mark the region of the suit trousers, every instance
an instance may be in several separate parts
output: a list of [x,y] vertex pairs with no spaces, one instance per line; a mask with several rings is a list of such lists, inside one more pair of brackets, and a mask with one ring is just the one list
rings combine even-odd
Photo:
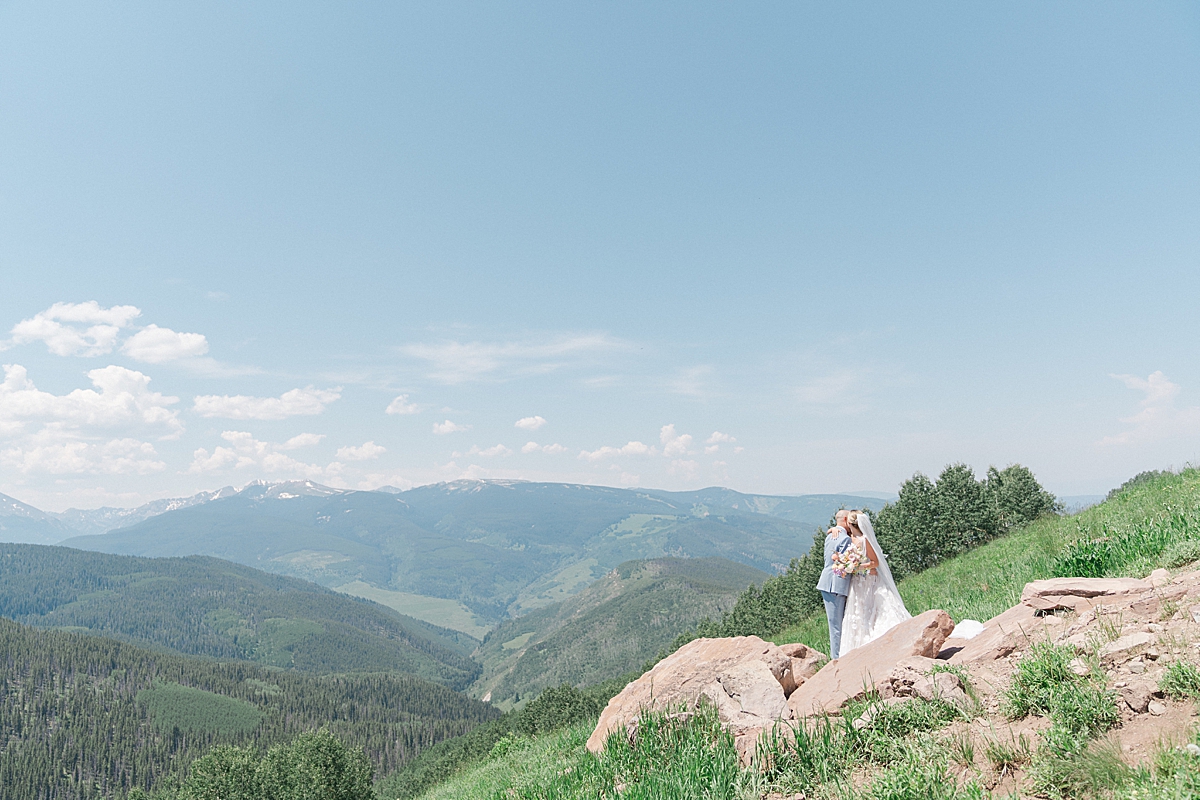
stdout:
[[847,599],[847,595],[841,595],[826,591],[821,592],[828,623],[830,642],[830,659],[838,659],[840,655],[840,647],[843,619],[845,614]]

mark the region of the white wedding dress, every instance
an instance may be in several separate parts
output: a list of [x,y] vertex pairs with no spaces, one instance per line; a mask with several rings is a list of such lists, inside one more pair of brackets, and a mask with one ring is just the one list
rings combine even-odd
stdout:
[[878,638],[895,626],[911,617],[900,596],[887,564],[886,559],[876,540],[870,522],[864,515],[860,519],[859,525],[875,553],[879,564],[874,574],[857,573],[852,576],[843,620],[840,652],[841,656]]

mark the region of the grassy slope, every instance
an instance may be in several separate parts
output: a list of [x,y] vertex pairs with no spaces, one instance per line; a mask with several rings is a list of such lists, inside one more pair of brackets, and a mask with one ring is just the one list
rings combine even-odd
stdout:
[[[1200,471],[1190,469],[1179,475],[1169,475],[1124,492],[1111,500],[1071,516],[1045,518],[1000,539],[899,582],[899,588],[909,610],[914,614],[935,608],[945,609],[955,620],[970,619],[985,621],[1016,604],[1026,582],[1054,576],[1055,561],[1083,541],[1105,538],[1118,544],[1118,549],[1101,573],[1109,577],[1129,576],[1142,577],[1161,564],[1160,554],[1164,546],[1181,539],[1200,538]],[[773,636],[777,644],[801,641],[828,653],[827,624],[821,613]]]
[[484,662],[485,672],[472,691],[477,695],[491,690],[493,703],[507,709],[518,695],[529,699],[545,688],[566,682],[575,685],[590,685],[640,668],[676,637],[705,617],[719,617],[748,585],[766,580],[768,574],[724,558],[704,559],[667,559],[627,562],[571,599],[504,624],[488,636],[476,655]]
[[[1105,503],[1071,517],[1047,518],[902,582],[901,591],[914,614],[932,608],[945,608],[957,620],[968,618],[986,620],[1016,603],[1026,582],[1052,576],[1072,553],[1091,553],[1094,541],[1102,542],[1109,559],[1096,572],[1109,576],[1141,576],[1170,560],[1172,548],[1182,541],[1200,541],[1200,471],[1190,470],[1178,476],[1168,476],[1126,492]],[[581,770],[595,770],[595,761],[581,748],[590,728],[583,724],[494,757],[461,773],[422,797],[429,799],[483,800],[499,797],[545,797],[552,782]],[[925,797],[938,785],[946,792],[938,797],[977,797],[982,795],[960,794],[936,772],[927,774],[931,781],[923,788],[913,783],[911,792],[882,792],[884,782],[905,782],[933,758],[946,758],[945,749],[921,753],[918,747],[912,764],[897,764],[880,778],[880,797]],[[773,637],[778,642],[804,641],[824,649],[827,645],[824,616],[815,616]],[[678,796],[742,797],[749,779],[744,773],[740,781],[714,780],[709,791]],[[664,757],[658,770],[668,779],[681,770]],[[674,777],[680,788],[697,776],[680,774]],[[1166,792],[1144,796],[1177,797]],[[1136,780],[1151,781],[1148,773]]]
[[153,559],[112,555],[36,545],[0,544],[0,615],[29,625],[98,634],[187,655],[254,661],[271,666],[314,672],[402,671],[461,689],[474,680],[479,668],[469,657],[472,640],[399,615],[382,606],[342,595],[310,583],[207,557]]

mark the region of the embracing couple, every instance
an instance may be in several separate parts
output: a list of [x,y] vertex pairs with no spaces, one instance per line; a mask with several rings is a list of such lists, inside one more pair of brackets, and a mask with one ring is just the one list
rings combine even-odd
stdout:
[[911,617],[900,596],[874,532],[869,518],[865,512],[843,509],[835,516],[836,526],[829,529],[824,545],[824,567],[817,585],[823,599],[828,621],[830,640],[830,658],[834,659],[877,638],[896,625]]

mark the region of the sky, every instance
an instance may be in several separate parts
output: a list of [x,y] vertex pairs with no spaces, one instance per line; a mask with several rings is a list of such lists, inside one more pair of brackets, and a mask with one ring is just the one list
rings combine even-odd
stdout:
[[506,478],[681,489],[718,485],[760,493],[891,492],[916,471],[1024,463],[1056,494],[1101,494],[1143,469],[1180,468],[1200,457],[1200,100],[1200,9],[1195,4],[403,3],[3,3],[0,16],[0,491],[46,510],[122,506],[257,480],[306,479],[344,488],[406,487],[463,478]]

